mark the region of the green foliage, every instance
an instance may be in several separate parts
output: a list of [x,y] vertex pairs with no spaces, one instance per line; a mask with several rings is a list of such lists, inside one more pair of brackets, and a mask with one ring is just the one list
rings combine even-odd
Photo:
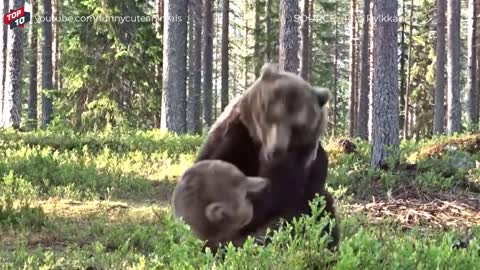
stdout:
[[264,247],[253,242],[251,238],[244,244],[243,248],[237,249],[230,245],[226,249],[224,256],[224,260],[218,260],[213,264],[218,266],[221,269],[233,269],[239,267],[242,269],[320,269],[327,267],[333,260],[332,254],[326,249],[326,245],[328,238],[328,234],[324,233],[326,227],[331,221],[326,217],[322,217],[324,201],[317,198],[311,203],[312,211],[312,216],[303,216],[299,219],[295,219],[292,223],[284,223],[277,231],[267,234],[267,239],[268,245]]
[[[161,62],[161,43],[156,33],[154,20],[151,16],[153,11],[149,4],[145,0],[127,1],[109,1],[90,0],[86,1],[65,1],[62,9],[63,15],[78,18],[82,16],[89,17],[88,21],[80,24],[76,22],[67,22],[62,25],[62,36],[61,42],[62,60],[61,71],[64,82],[64,90],[50,93],[55,97],[55,109],[56,117],[53,124],[73,127],[82,130],[102,130],[109,126],[118,126],[151,127],[155,125],[154,120],[159,117],[161,94],[161,83],[155,75],[156,68]],[[129,16],[130,20],[122,23],[114,20],[115,16]],[[143,16],[145,21],[140,20],[138,16]],[[132,18],[137,18],[134,23]]]
[[[460,235],[454,230],[438,231],[422,228],[406,230],[387,220],[379,226],[371,223],[368,216],[342,211],[350,199],[385,196],[392,190],[406,184],[422,189],[448,190],[465,187],[464,182],[470,179],[480,179],[480,170],[473,166],[478,154],[453,149],[436,156],[418,158],[415,174],[403,169],[379,170],[369,170],[369,145],[359,140],[353,141],[357,146],[356,153],[344,154],[329,145],[330,161],[328,187],[337,199],[342,237],[338,252],[332,253],[325,248],[329,236],[323,232],[330,219],[322,217],[323,201],[320,197],[312,203],[313,215],[299,218],[288,224],[284,222],[278,229],[267,233],[268,245],[264,246],[250,238],[241,249],[228,245],[214,256],[209,250],[202,251],[203,243],[193,237],[187,225],[172,217],[168,205],[175,180],[190,164],[203,138],[186,136],[179,137],[154,131],[113,130],[83,135],[68,131],[61,133],[42,131],[32,133],[0,132],[0,228],[0,265],[5,269],[218,269],[448,269],[474,269],[480,262],[479,226],[473,226],[473,238],[466,249],[451,249]],[[438,141],[402,142],[400,151],[402,163],[414,152]]]
[[339,259],[333,269],[468,269],[475,268],[480,261],[480,257],[478,253],[479,241],[474,241],[467,250],[458,250],[452,249],[452,243],[454,238],[451,233],[445,233],[440,235],[435,239],[426,240],[421,234],[413,232],[409,233],[402,237],[392,236],[392,232],[369,229],[360,229],[357,233],[343,243],[340,249]]
[[[310,269],[314,267],[324,267],[332,262],[332,257],[329,251],[325,248],[328,235],[320,233],[329,222],[328,218],[322,218],[320,222],[318,220],[323,208],[312,203],[313,215],[295,220],[292,224],[285,224],[278,232],[270,233],[271,243],[264,248],[250,239],[246,242],[243,248],[235,248],[230,244],[225,248],[223,256],[215,256],[208,250],[203,254],[202,249],[202,243],[193,236],[186,225],[177,220],[173,219],[171,215],[167,215],[160,220],[158,226],[128,226],[116,228],[112,230],[105,229],[104,224],[97,225],[98,230],[90,230],[98,237],[103,235],[103,242],[94,242],[82,249],[74,248],[66,252],[70,257],[62,259],[48,252],[42,254],[36,252],[31,256],[24,254],[24,259],[14,258],[18,262],[8,263],[13,266],[22,261],[31,268],[55,266],[70,268],[78,264],[84,267],[91,266],[102,268],[117,268],[122,266],[138,267],[143,264],[145,268],[166,269],[232,269],[240,266],[244,269],[255,269],[259,267],[263,269]],[[21,254],[24,247],[18,247],[17,253]],[[134,252],[140,249],[144,254]]]
[[[152,191],[150,179],[158,181],[163,179],[172,177],[172,173],[163,171],[164,167],[178,161],[182,164],[188,164],[199,146],[201,141],[199,137],[187,136],[179,138],[173,135],[156,132],[135,132],[118,136],[116,132],[105,134],[94,133],[83,136],[72,134],[57,135],[47,132],[21,134],[12,132],[5,132],[0,134],[0,149],[6,150],[0,152],[0,175],[13,171],[31,184],[43,196],[56,196],[68,198],[104,198],[112,196],[126,196],[133,194],[140,194]],[[174,175],[184,167],[171,166]]]
[[434,16],[435,6],[435,1],[428,0],[424,0],[419,4],[415,4],[413,8],[415,9],[412,28],[413,26],[412,51],[412,55],[408,56],[415,60],[412,61],[411,76],[410,103],[411,111],[416,117],[415,125],[410,128],[412,133],[419,137],[429,136],[433,127],[433,112],[432,108],[433,100],[433,93],[435,76],[434,71],[435,48],[433,40],[435,39],[435,33],[429,30],[435,27],[435,21],[429,20]]
[[30,202],[37,192],[31,184],[24,179],[15,177],[12,171],[11,171],[2,178],[0,178],[0,227],[10,226],[26,228],[38,229],[42,227],[46,219],[46,217],[41,208],[37,207],[30,207]]
[[[441,144],[448,142],[448,138],[439,138],[435,140],[412,141],[403,141],[399,152],[401,164],[397,165],[393,163],[389,164],[389,168],[398,168],[387,170],[372,170],[369,165],[370,151],[370,144],[360,140],[353,140],[357,147],[357,152],[349,154],[337,153],[335,148],[327,146],[333,166],[329,166],[329,185],[335,188],[346,187],[349,192],[360,198],[367,198],[375,195],[383,195],[403,185],[414,185],[418,188],[430,191],[443,191],[458,188],[477,190],[479,170],[474,166],[479,157],[475,152],[454,148],[450,150],[448,148],[439,155],[423,157],[419,159],[412,159],[413,154],[430,145]],[[472,148],[474,146],[464,146]]]
[[18,133],[12,130],[0,131],[0,147],[9,148],[14,148],[26,145],[30,147],[49,148],[62,152],[66,152],[74,150],[79,151],[86,151],[95,154],[107,148],[116,153],[125,153],[139,151],[148,154],[160,152],[166,152],[168,157],[173,158],[177,158],[182,154],[190,154],[195,153],[203,141],[203,137],[194,135],[177,136],[171,133],[162,132],[157,130],[145,131],[140,131],[120,129],[112,129],[101,132],[83,133],[76,133],[69,130],[56,131],[55,129],[46,131],[40,130],[34,133]]
[[456,185],[460,185],[464,184],[466,175],[468,171],[474,168],[475,164],[475,160],[469,153],[461,151],[452,151],[443,154],[439,157],[433,157],[419,162],[418,167],[420,174],[418,178],[418,183],[423,186],[428,187],[452,188]]

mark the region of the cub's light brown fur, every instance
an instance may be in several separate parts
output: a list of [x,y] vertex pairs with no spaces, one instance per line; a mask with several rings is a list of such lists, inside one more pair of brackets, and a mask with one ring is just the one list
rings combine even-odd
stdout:
[[253,216],[253,207],[246,195],[259,192],[267,186],[268,182],[266,179],[258,177],[246,177],[238,168],[231,164],[220,160],[206,160],[198,162],[194,165],[183,174],[174,191],[172,202],[175,216],[183,219],[190,227],[195,236],[202,240],[207,241],[207,246],[216,249],[219,244],[229,241],[233,241],[238,245],[244,240],[237,237],[237,233],[242,227],[250,222]]

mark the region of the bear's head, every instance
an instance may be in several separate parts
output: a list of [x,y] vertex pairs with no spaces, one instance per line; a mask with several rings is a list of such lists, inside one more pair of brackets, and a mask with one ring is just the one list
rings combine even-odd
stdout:
[[174,191],[172,200],[174,216],[182,218],[185,223],[189,225],[193,233],[202,240],[207,241],[207,245],[213,248],[222,242],[234,239],[236,234],[240,229],[251,221],[253,217],[253,206],[247,195],[257,193],[264,189],[268,183],[267,179],[259,177],[246,177],[238,168],[231,164],[220,160],[205,160],[197,163],[187,170],[182,176]]
[[330,98],[330,92],[326,89],[313,87],[299,76],[292,73],[279,70],[277,65],[267,63],[263,67],[259,79],[250,87],[237,105],[241,120],[247,127],[252,138],[262,145],[262,155],[267,161],[277,155],[285,153],[289,147],[312,145],[312,154],[316,153],[319,138],[324,131],[328,123],[327,114],[327,104]]

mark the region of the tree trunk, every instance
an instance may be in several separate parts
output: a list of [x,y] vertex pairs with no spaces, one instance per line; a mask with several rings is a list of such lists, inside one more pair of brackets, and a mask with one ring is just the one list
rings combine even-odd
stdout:
[[[406,69],[407,55],[406,50],[407,52],[406,43],[406,23],[405,19],[401,23],[401,29],[400,52],[401,50],[400,57],[400,87],[399,91],[400,107],[400,113],[399,117],[401,130],[403,128],[405,121],[405,99],[407,74]],[[406,19],[406,0],[402,0],[402,17]]]
[[[314,59],[313,48],[314,30],[312,25],[310,23],[309,28],[309,40],[308,49],[309,61],[308,80],[311,81],[313,80],[313,67]],[[310,1],[309,14],[309,18],[314,18],[315,14],[314,7],[314,0]]]
[[[59,45],[60,23],[56,20],[52,20],[52,40],[53,38],[52,45],[52,60],[53,76],[52,80],[54,89],[57,90],[59,89],[59,78],[60,72],[59,59],[60,61],[59,54],[60,50],[59,49]],[[60,18],[60,0],[53,0],[52,10],[53,18]]]
[[[368,139],[370,144],[374,143],[373,142],[373,91],[375,75],[375,34],[374,36],[375,30],[375,25],[374,20],[370,20],[370,24],[369,24],[371,36],[370,34],[370,79],[369,100],[369,109],[368,132]],[[376,10],[376,2],[372,0],[371,5],[370,14],[376,14],[375,8]]]
[[265,15],[266,13],[265,20],[265,25],[266,45],[266,50],[265,54],[266,58],[265,61],[267,62],[271,62],[272,60],[272,48],[273,46],[271,37],[272,29],[271,15],[272,1],[274,0],[266,0],[266,2],[265,9],[266,7]]
[[279,59],[280,69],[298,74],[299,63],[298,54],[299,47],[298,36],[298,29],[296,21],[296,15],[298,15],[298,10],[297,1],[293,0],[280,0],[280,26],[279,55]]
[[[380,167],[385,166],[390,159],[398,160],[399,138],[398,75],[398,69],[397,60],[398,56],[397,35],[397,23],[392,21],[380,21],[376,23],[374,35],[375,37],[375,70],[373,92],[373,132],[372,136],[373,142],[371,154],[371,167]],[[391,17],[395,18],[397,16],[398,4],[398,0],[377,0],[374,14],[374,18]]]
[[204,22],[203,33],[203,63],[202,67],[203,73],[203,83],[202,87],[203,93],[203,115],[206,127],[209,127],[213,124],[212,119],[212,112],[213,108],[212,103],[212,87],[213,51],[213,17],[212,0],[204,0],[203,13]]
[[[162,61],[158,61],[160,62],[156,64],[155,71],[155,75],[157,88],[155,92],[157,100],[159,100],[160,106],[155,108],[159,111],[154,112],[155,124],[155,128],[160,128],[161,126],[162,93],[163,93],[162,89],[163,75],[163,65]],[[164,12],[163,7],[163,0],[155,0],[155,11],[157,18],[155,29],[156,29],[157,36],[163,44],[163,27],[164,21],[159,19],[163,17]]]
[[476,20],[477,13],[477,9],[476,0],[468,0],[468,24],[467,28],[468,30],[468,61],[466,95],[466,115],[468,128],[471,130],[477,130],[479,121],[478,116],[479,112],[478,99],[478,92],[476,83],[476,75],[477,71],[476,62],[477,55],[476,54],[476,40],[477,18]]
[[[6,69],[7,47],[8,37],[7,33],[8,29],[8,25],[2,23],[1,26],[2,31],[2,35],[0,38],[0,84],[1,82],[0,89],[0,128],[3,117],[4,102],[5,92],[5,87]],[[9,0],[0,0],[1,5],[2,15],[8,13],[9,9]]]
[[260,0],[255,0],[255,15],[254,36],[254,70],[255,78],[259,77],[261,67],[260,50],[260,35],[261,31],[260,26]]
[[[42,65],[41,71],[42,71],[42,107],[41,127],[46,128],[51,120],[53,111],[52,99],[48,96],[47,92],[53,90],[53,65],[52,61],[53,53],[53,39],[52,37],[53,33],[52,24],[51,20],[42,20],[42,55],[41,59]],[[42,0],[43,14],[44,18],[50,18],[52,15],[52,0]]]
[[[1,126],[6,127],[20,128],[21,116],[21,80],[23,56],[23,28],[17,27],[12,30],[8,29],[7,52],[6,76],[4,92],[4,105]],[[24,5],[24,1],[20,0],[10,0],[10,5],[11,9],[18,9]]]
[[[355,34],[356,32],[355,39],[355,58],[356,60],[355,73],[355,125],[354,129],[355,133],[353,134],[357,134],[358,118],[359,107],[360,89],[360,83],[361,79],[360,75],[361,63],[361,51],[360,44],[361,46],[360,38],[361,34],[360,29],[360,24],[359,17],[360,16],[356,15],[356,29]],[[357,7],[357,11],[355,12],[358,12],[358,6]],[[357,4],[358,5],[359,1]]]
[[[477,61],[476,67],[476,71],[479,72],[480,72],[480,47],[478,44],[476,47],[475,45],[476,55],[476,63]],[[480,102],[480,74],[477,73],[476,78],[476,85],[477,93],[476,91],[477,98],[477,102]],[[480,122],[480,106],[476,112],[477,113],[475,116]],[[476,32],[477,38],[477,42],[478,42],[480,34],[480,29],[478,26],[477,29],[477,34]],[[478,121],[477,123],[477,131],[480,127]],[[479,10],[480,6],[478,6],[477,7],[477,14],[478,12],[478,8]],[[477,22],[478,24],[478,20],[477,18]],[[480,1],[479,4],[480,5]]]
[[229,0],[223,0],[223,5],[222,28],[222,50],[221,78],[221,110],[223,111],[229,102],[229,88],[228,90],[229,82],[229,10]]
[[[250,57],[247,56],[248,52],[249,44],[249,36],[250,38],[249,31],[248,21],[246,18],[244,21],[244,44],[243,44],[245,47],[247,52],[243,60],[244,60],[244,68],[243,77],[244,81],[243,83],[244,85],[244,89],[247,89],[249,84],[249,80],[248,80]],[[249,10],[249,5],[247,1],[245,1],[244,4],[244,9],[245,15]],[[255,42],[254,49],[257,45],[257,39],[256,41],[257,36],[255,36]],[[255,73],[256,78],[258,77],[257,73],[256,75]],[[254,54],[255,56],[255,51]]]
[[165,21],[164,32],[164,49],[163,64],[164,62],[163,87],[164,91],[163,98],[163,104],[165,105],[162,109],[162,129],[166,129],[177,134],[182,134],[186,132],[186,59],[187,21],[187,0],[165,0],[165,18],[171,18]]
[[[213,111],[214,123],[221,112],[218,108],[219,100],[219,95],[221,87],[222,86],[218,84],[221,78],[220,72],[221,66],[221,34],[220,36],[221,30],[221,26],[220,19],[221,21],[221,16],[217,14],[214,14],[215,18],[214,27],[214,37],[215,41],[214,52],[214,75],[213,80],[214,84],[213,101]],[[217,6],[212,9],[219,10],[220,5],[223,4],[219,1],[215,1]]]
[[352,137],[355,135],[355,129],[356,105],[357,84],[356,81],[356,48],[355,44],[356,36],[356,0],[351,0],[351,25],[350,48],[350,77],[349,81],[350,87],[350,95],[349,118],[349,136]]
[[445,34],[446,28],[446,0],[437,0],[437,14],[436,12],[437,19],[436,34],[437,32],[436,49],[436,59],[435,82],[434,105],[433,126],[433,130],[434,134],[444,134],[445,112],[444,102],[445,90],[445,72],[446,50]]
[[[339,37],[338,24],[338,20],[335,20],[335,33],[334,54],[334,74],[333,101],[333,125],[332,134],[335,135],[335,131],[337,127],[337,107],[338,79],[339,74],[338,70],[339,46],[338,41]],[[335,7],[335,17],[339,16],[338,15],[338,2],[336,2]]]
[[370,71],[369,44],[369,21],[368,19],[370,15],[370,0],[364,0],[364,6],[363,17],[364,15],[363,26],[361,52],[360,89],[359,96],[358,115],[357,136],[365,140],[368,140],[368,121],[369,91],[370,87],[369,80]]
[[447,68],[448,73],[447,96],[447,133],[451,135],[456,132],[459,132],[461,127],[461,115],[460,92],[460,60],[461,56],[460,51],[461,44],[460,35],[460,11],[461,7],[460,0],[449,0],[448,11],[448,16],[447,35],[448,45]]
[[408,140],[409,136],[409,128],[410,104],[409,104],[411,88],[411,74],[413,57],[412,47],[413,49],[413,18],[414,6],[414,2],[415,1],[411,0],[409,28],[409,36],[408,57],[408,61],[407,78],[405,95],[405,99],[404,110],[405,110],[404,117],[404,125],[403,129],[404,133],[403,137]]
[[193,99],[195,94],[194,77],[195,71],[194,67],[194,63],[195,55],[194,56],[195,38],[194,39],[195,32],[194,11],[194,2],[189,0],[188,15],[188,44],[187,42],[188,48],[188,81],[187,88],[188,86],[187,105],[187,133],[193,133],[193,117],[192,119],[193,111]]
[[[38,54],[38,34],[36,25],[31,24],[29,30],[29,41],[30,51],[29,60],[30,64],[29,71],[29,84],[28,107],[28,115],[29,125],[34,128],[38,127],[37,126],[37,101],[38,97],[37,86],[37,75],[38,64],[37,60]],[[31,1],[32,10],[32,14],[36,14],[38,5],[36,0]]]
[[301,23],[301,48],[300,69],[300,73],[301,77],[307,81],[309,80],[310,62],[309,48],[310,44],[310,36],[309,38],[310,30],[309,32],[310,26],[310,18],[309,20],[310,13],[310,9],[309,11],[310,5],[309,0],[303,0],[302,18]]
[[201,117],[201,66],[202,28],[202,17],[201,12],[202,2],[197,0],[198,1],[190,1],[190,57],[189,62],[190,72],[189,91],[187,109],[187,116],[188,132],[198,134],[202,132]]

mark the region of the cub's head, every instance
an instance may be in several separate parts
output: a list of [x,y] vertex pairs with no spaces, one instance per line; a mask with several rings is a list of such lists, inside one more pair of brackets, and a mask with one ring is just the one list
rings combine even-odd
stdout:
[[231,164],[220,160],[205,160],[197,163],[185,172],[182,176],[174,191],[172,202],[175,216],[183,219],[188,224],[195,235],[202,240],[206,240],[208,246],[213,247],[224,241],[228,241],[232,239],[240,229],[251,221],[253,217],[253,207],[251,203],[247,198],[248,194],[258,193],[266,187],[268,183],[267,179],[258,177],[246,177],[238,168]]
[[240,117],[249,130],[251,137],[261,144],[263,157],[268,160],[279,154],[285,153],[290,146],[301,145],[318,145],[318,141],[328,122],[326,105],[330,98],[330,92],[326,89],[313,87],[299,76],[292,73],[281,71],[273,64],[265,64],[262,70],[260,78],[249,88],[239,105]]

